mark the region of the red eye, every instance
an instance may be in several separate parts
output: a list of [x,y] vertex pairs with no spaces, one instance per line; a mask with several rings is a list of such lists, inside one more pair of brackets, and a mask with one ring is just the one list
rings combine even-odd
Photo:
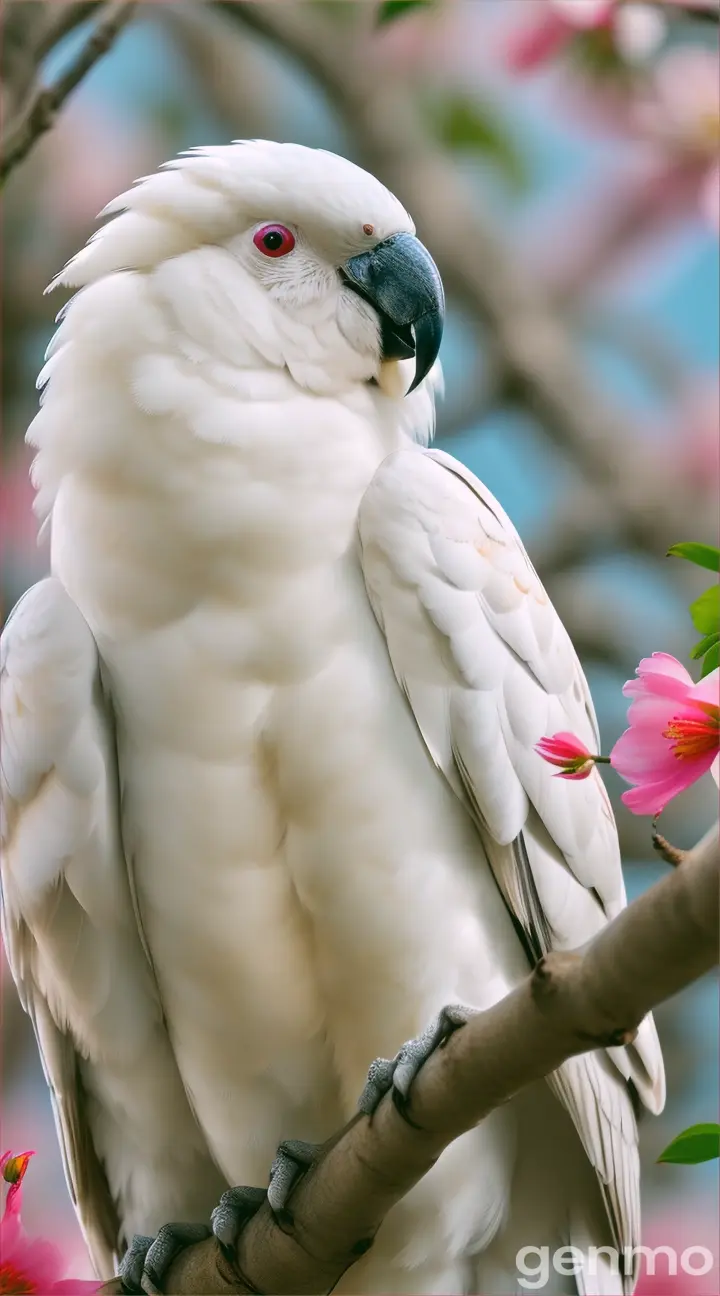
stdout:
[[253,239],[255,245],[263,255],[275,258],[284,256],[291,252],[295,246],[295,237],[288,228],[278,224],[268,224],[257,230]]

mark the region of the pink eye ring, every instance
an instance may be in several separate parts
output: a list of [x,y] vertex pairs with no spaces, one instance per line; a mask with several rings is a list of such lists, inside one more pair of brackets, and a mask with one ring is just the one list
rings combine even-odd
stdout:
[[253,240],[254,244],[263,255],[274,258],[278,258],[286,255],[294,249],[296,240],[291,231],[282,225],[278,224],[268,224],[259,228],[254,235]]

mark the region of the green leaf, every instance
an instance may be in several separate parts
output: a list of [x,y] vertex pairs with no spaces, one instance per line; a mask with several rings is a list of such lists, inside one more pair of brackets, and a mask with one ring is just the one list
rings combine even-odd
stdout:
[[527,169],[523,158],[504,120],[489,105],[461,92],[452,92],[440,99],[434,97],[427,102],[430,124],[441,143],[454,150],[471,152],[480,155],[492,163],[515,188],[522,188],[527,180]]
[[720,626],[720,584],[711,587],[702,594],[690,605],[689,610],[693,623],[698,631],[705,636],[714,634]]
[[680,1134],[667,1146],[658,1159],[658,1163],[687,1164],[696,1164],[720,1157],[720,1125],[712,1123],[692,1125]]
[[414,9],[428,6],[434,3],[434,0],[382,0],[376,15],[376,27],[386,25]]
[[720,666],[720,643],[716,643],[706,654],[704,658],[701,673],[701,678],[705,677]]
[[630,70],[619,49],[613,28],[608,24],[583,30],[578,27],[576,33],[568,47],[568,57],[582,72],[593,77],[618,79],[624,82],[629,81]]
[[712,634],[707,635],[692,648],[690,654],[691,659],[695,660],[699,660],[717,644],[720,639],[720,631],[717,631]]
[[681,542],[670,547],[666,556],[676,556],[714,572],[720,572],[720,549],[711,546],[693,542]]

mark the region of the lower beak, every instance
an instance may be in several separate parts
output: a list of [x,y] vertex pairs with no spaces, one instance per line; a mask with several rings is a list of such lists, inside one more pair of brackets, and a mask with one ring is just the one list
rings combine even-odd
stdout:
[[369,251],[349,259],[341,270],[346,283],[374,307],[380,318],[382,354],[384,360],[415,358],[416,366],[414,379],[409,391],[414,390],[427,375],[437,358],[443,333],[445,307],[443,286],[436,265],[424,245],[413,234],[399,233],[385,240]]

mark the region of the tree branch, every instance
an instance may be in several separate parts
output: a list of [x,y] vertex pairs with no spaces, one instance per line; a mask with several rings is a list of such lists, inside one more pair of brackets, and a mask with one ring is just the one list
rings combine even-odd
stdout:
[[[191,1246],[175,1260],[167,1276],[167,1290],[176,1293],[272,1293],[277,1296],[327,1292],[371,1244],[387,1212],[428,1172],[447,1145],[528,1084],[547,1076],[569,1058],[596,1048],[629,1042],[646,1013],[713,967],[717,960],[720,853],[717,824],[671,873],[632,903],[580,953],[547,955],[523,983],[494,1007],[474,1017],[431,1057],[419,1074],[412,1089],[412,1126],[401,1117],[387,1095],[372,1119],[359,1115],[325,1145],[315,1165],[306,1173],[291,1197],[291,1217],[281,1225],[265,1204],[247,1225],[238,1242],[235,1272],[213,1239]],[[117,1279],[102,1288],[106,1294],[123,1290]]]
[[[109,49],[132,15],[138,0],[115,0],[102,13],[100,19],[83,46],[64,73],[48,88],[36,83],[25,106],[11,122],[0,143],[0,183],[4,183],[8,175],[27,155],[40,137],[52,126],[59,111],[65,101],[95,64]],[[55,31],[61,35],[65,34],[77,22],[77,8],[73,5],[74,14],[62,14]]]
[[42,59],[67,35],[88,19],[100,4],[102,0],[68,0],[68,2],[58,6],[53,4],[49,7],[51,11],[46,22],[42,26],[35,54]]

